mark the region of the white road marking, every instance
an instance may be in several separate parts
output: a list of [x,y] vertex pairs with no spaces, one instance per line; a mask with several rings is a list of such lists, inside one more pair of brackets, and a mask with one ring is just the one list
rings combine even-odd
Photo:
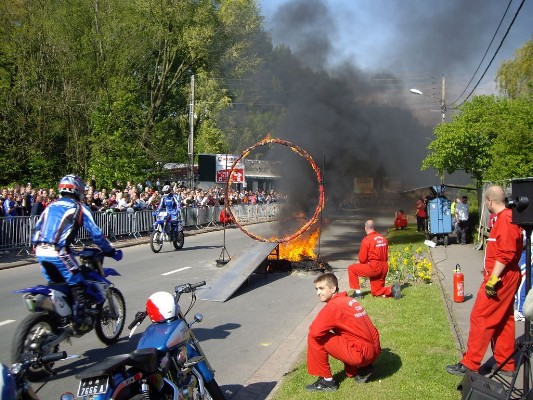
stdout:
[[0,326],[6,325],[10,323],[15,322],[15,320],[4,320],[6,321],[1,321],[0,324]]
[[168,272],[161,274],[164,276],[172,274],[178,272],[188,269],[192,268],[190,267],[186,267],[182,268]]

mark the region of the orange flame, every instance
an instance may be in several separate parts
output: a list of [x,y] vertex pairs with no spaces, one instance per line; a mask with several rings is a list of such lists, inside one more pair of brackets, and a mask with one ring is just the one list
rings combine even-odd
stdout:
[[280,243],[280,259],[291,261],[300,261],[307,258],[310,259],[316,259],[316,255],[314,250],[319,238],[320,229],[316,228],[313,232],[308,232],[298,237],[287,242]]

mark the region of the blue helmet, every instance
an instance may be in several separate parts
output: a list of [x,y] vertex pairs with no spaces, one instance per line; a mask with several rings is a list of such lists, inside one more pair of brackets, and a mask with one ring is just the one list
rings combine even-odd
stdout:
[[84,197],[85,186],[85,182],[78,176],[71,174],[63,177],[60,181],[58,187],[58,192],[63,195],[68,194],[74,195],[77,200],[82,201]]

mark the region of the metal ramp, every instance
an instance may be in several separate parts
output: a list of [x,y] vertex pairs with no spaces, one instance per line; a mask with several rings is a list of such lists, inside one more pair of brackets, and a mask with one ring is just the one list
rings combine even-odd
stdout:
[[224,270],[210,281],[205,289],[197,292],[197,298],[205,300],[224,302],[232,296],[237,290],[249,277],[268,257],[279,245],[278,243],[264,242],[258,242],[244,250],[231,260],[224,266]]

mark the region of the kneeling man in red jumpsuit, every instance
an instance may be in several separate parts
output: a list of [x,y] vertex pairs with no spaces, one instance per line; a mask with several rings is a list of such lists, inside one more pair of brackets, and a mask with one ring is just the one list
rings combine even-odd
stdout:
[[512,376],[515,369],[514,358],[510,356],[514,353],[515,345],[514,297],[520,284],[521,273],[518,265],[523,245],[521,227],[512,223],[512,210],[505,207],[505,194],[501,186],[491,186],[486,190],[484,198],[485,204],[490,213],[496,214],[496,220],[487,238],[484,263],[483,280],[477,293],[476,299],[470,315],[470,330],[468,338],[466,352],[459,363],[445,367],[448,372],[455,375],[462,376],[469,370],[477,372],[490,343],[496,363],[493,366],[493,371],[500,368],[498,372],[503,375]]
[[307,391],[334,391],[338,389],[338,383],[333,379],[328,359],[331,356],[343,362],[347,377],[354,378],[356,383],[364,383],[368,380],[374,369],[373,364],[381,352],[379,333],[364,309],[358,301],[348,296],[346,292],[339,292],[337,277],[332,273],[325,273],[316,278],[314,282],[319,300],[325,304],[309,327],[308,340],[307,367],[309,375],[319,376],[318,380],[312,384],[306,386]]
[[359,280],[360,276],[369,278],[370,282],[371,294],[374,296],[393,297],[397,299],[401,298],[401,286],[397,283],[392,286],[385,287],[385,279],[388,272],[388,243],[387,239],[376,231],[374,221],[369,220],[365,222],[365,231],[367,236],[362,240],[358,256],[359,262],[348,266],[349,287],[355,290],[352,297],[357,298],[362,298]]
[[403,209],[399,209],[396,213],[395,216],[394,225],[396,230],[401,229],[399,230],[404,230],[407,228],[408,220],[407,222],[407,217],[404,212]]

